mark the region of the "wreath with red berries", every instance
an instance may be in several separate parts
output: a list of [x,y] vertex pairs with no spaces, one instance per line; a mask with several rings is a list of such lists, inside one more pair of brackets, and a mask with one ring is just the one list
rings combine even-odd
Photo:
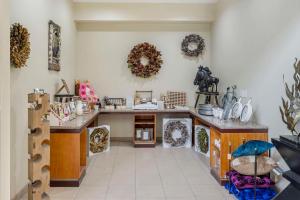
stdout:
[[[158,73],[163,63],[162,56],[161,52],[157,50],[155,46],[146,42],[137,45],[133,47],[133,48],[128,56],[128,61],[127,59],[128,66],[133,74],[139,77],[146,78],[150,77]],[[147,63],[145,64],[141,62],[142,59],[146,59]]]

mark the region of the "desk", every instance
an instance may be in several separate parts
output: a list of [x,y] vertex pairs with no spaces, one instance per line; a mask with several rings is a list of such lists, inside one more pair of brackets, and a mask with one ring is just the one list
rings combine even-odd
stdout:
[[[96,126],[98,117],[99,115],[112,114],[166,114],[174,116],[181,114],[185,114],[189,116],[193,119],[193,125],[201,124],[209,127],[211,132],[210,137],[210,165],[212,175],[222,184],[226,179],[225,172],[229,170],[230,160],[227,159],[227,155],[231,153],[236,148],[245,141],[255,139],[268,141],[268,127],[254,123],[242,123],[238,121],[226,120],[228,121],[216,119],[212,117],[199,115],[195,109],[181,110],[170,109],[158,110],[135,110],[131,109],[119,110],[101,110],[80,116],[73,120],[59,125],[51,124],[50,129],[51,134],[50,138],[51,156],[50,163],[51,186],[79,186],[85,174],[86,164],[86,157],[88,156],[87,145],[88,141],[87,130],[88,126]],[[220,149],[216,149],[214,145],[214,139],[219,139],[222,145]],[[216,167],[217,161],[213,152],[219,152],[220,166]]]

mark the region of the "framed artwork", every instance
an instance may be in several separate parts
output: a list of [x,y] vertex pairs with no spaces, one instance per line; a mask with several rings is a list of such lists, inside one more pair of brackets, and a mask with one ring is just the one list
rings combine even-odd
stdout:
[[61,67],[60,64],[61,46],[61,29],[59,25],[50,20],[49,22],[48,43],[48,69],[54,71],[60,71]]

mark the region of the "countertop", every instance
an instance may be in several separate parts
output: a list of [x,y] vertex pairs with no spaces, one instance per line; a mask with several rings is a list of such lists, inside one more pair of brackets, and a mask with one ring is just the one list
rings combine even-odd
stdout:
[[91,123],[98,117],[99,113],[99,111],[96,111],[78,116],[74,119],[60,124],[56,123],[50,121],[50,132],[53,133],[66,132],[66,130],[70,131],[71,132],[81,132],[82,129],[87,126]]
[[202,123],[207,126],[216,128],[219,132],[267,132],[269,127],[252,122],[244,123],[239,121],[231,120],[222,120],[215,118],[211,116],[207,116],[199,115],[195,108],[191,108],[189,109],[174,109],[152,110],[143,110],[123,109],[113,110],[103,109],[79,116],[72,120],[61,124],[50,124],[51,133],[56,132],[70,130],[74,130],[71,132],[79,132],[85,127],[92,123],[98,115],[105,114],[124,114],[147,113],[158,113],[156,114],[172,113],[176,114],[177,113],[189,114],[191,117],[196,118]]

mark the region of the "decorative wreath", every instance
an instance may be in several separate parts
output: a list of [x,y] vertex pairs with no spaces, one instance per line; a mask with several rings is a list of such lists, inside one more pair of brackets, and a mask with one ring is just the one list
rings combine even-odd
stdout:
[[206,153],[208,152],[209,148],[209,138],[207,133],[205,129],[203,128],[201,128],[198,134],[198,145],[200,148],[201,152]]
[[104,151],[108,149],[109,145],[109,130],[106,128],[97,128],[95,129],[94,129],[90,136],[90,151],[93,153],[99,153]]
[[[198,35],[194,34],[192,34],[187,36],[186,36],[182,42],[182,46],[181,48],[185,55],[193,57],[196,57],[203,54],[203,52],[205,49],[205,43],[203,38]],[[190,49],[190,44],[192,44],[192,43],[196,44],[197,48],[193,49]]]
[[30,44],[29,37],[30,35],[27,29],[20,24],[16,23],[11,26],[10,31],[10,56],[11,64],[15,66],[16,68],[20,68],[26,66],[26,63],[29,57],[31,49],[30,48]]
[[[162,62],[163,63],[161,52],[157,50],[155,46],[146,42],[134,46],[134,48],[133,48],[128,56],[128,61],[127,59],[128,66],[131,70],[132,74],[134,74],[139,77],[147,78],[158,73],[161,67]],[[147,59],[148,59],[148,63],[146,65],[142,64],[141,59],[143,57]]]
[[[183,123],[179,121],[170,121],[166,126],[166,128],[164,134],[164,142],[171,145],[173,147],[178,147],[183,146],[185,145],[189,138],[189,134],[187,126]],[[176,139],[175,139],[172,137],[173,133],[176,129],[180,131],[181,133],[181,137]]]

